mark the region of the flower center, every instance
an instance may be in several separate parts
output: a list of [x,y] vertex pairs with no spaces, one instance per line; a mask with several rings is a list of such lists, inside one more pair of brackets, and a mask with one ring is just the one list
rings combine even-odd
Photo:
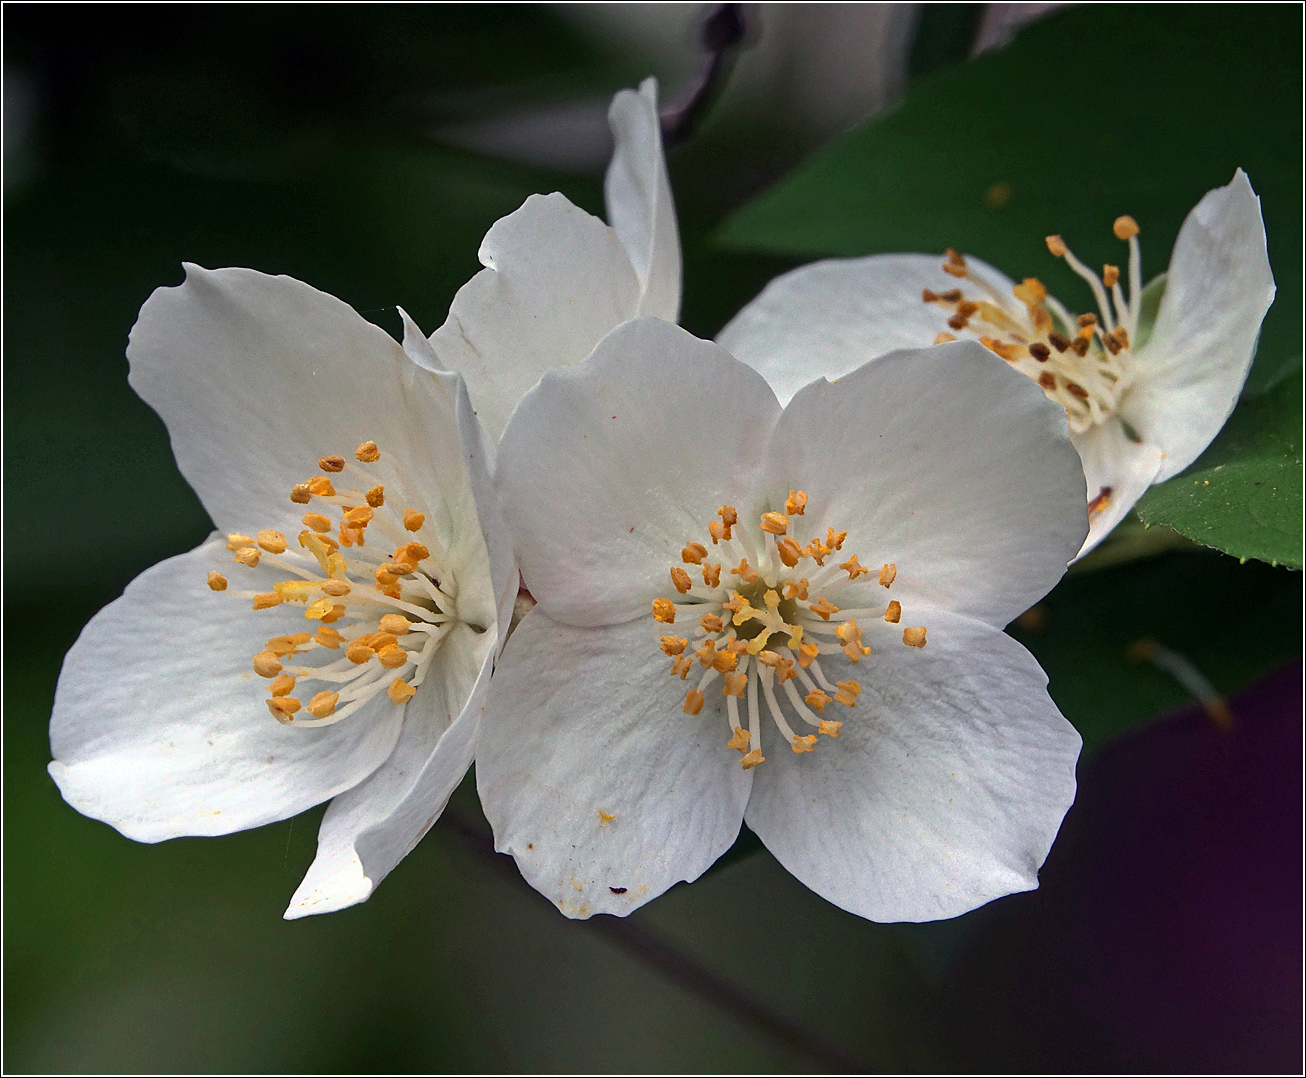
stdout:
[[[795,753],[813,752],[820,734],[838,739],[842,723],[824,717],[827,704],[854,707],[862,689],[856,680],[832,681],[821,665],[820,656],[857,664],[872,652],[863,634],[879,632],[876,623],[899,624],[903,608],[898,601],[882,602],[871,593],[870,568],[860,564],[856,554],[838,561],[848,533],[828,527],[823,538],[813,532],[805,542],[800,538],[807,494],[791,489],[782,512],[763,512],[755,528],[740,523],[735,507],[724,505],[706,528],[713,549],[692,540],[683,548],[680,563],[669,570],[676,597],[653,600],[653,619],[668,626],[684,616],[697,622],[689,637],[661,635],[659,648],[672,659],[671,674],[687,681],[696,664],[701,670],[695,687],[687,690],[683,712],[698,716],[716,679],[721,678],[731,747],[740,752],[745,770],[764,762],[760,744],[761,706]],[[926,645],[926,629],[904,628],[901,642],[914,648]],[[878,584],[889,589],[897,574],[891,562],[878,570]],[[789,718],[817,733],[796,734]],[[857,619],[872,619],[864,628]]]
[[[1134,377],[1131,343],[1137,339],[1142,296],[1139,227],[1132,217],[1122,215],[1112,225],[1115,236],[1129,245],[1129,300],[1120,286],[1120,267],[1105,264],[1100,278],[1074,256],[1060,236],[1047,236],[1049,252],[1063,259],[1092,289],[1099,311],[1074,316],[1052,296],[1037,278],[1027,278],[1012,289],[1014,298],[1005,296],[952,249],[946,251],[945,272],[973,285],[978,292],[969,294],[959,288],[940,293],[924,289],[923,302],[941,305],[954,313],[946,322],[952,331],[973,333],[980,342],[1042,386],[1047,396],[1065,408],[1072,433],[1082,433],[1114,416]],[[934,343],[958,339],[952,332],[940,332]]]
[[[270,567],[291,579],[275,580],[270,591],[232,590],[231,595],[251,600],[254,611],[302,603],[306,621],[320,623],[315,630],[274,637],[253,659],[254,672],[270,681],[268,707],[277,721],[299,727],[327,726],[350,716],[383,690],[396,706],[413,697],[445,635],[459,620],[456,613],[457,583],[447,555],[423,513],[402,504],[406,474],[398,461],[383,459],[375,442],[368,441],[355,450],[356,464],[336,455],[321,458],[317,465],[324,473],[292,487],[290,501],[308,507],[295,551],[280,531],[264,530],[252,537],[234,533],[227,536],[227,547],[241,566],[264,573]],[[228,590],[225,576],[210,571],[207,584],[215,591]],[[367,545],[368,538],[396,545],[389,557]],[[324,685],[304,703],[302,683]],[[331,475],[358,482],[355,488],[336,487]]]

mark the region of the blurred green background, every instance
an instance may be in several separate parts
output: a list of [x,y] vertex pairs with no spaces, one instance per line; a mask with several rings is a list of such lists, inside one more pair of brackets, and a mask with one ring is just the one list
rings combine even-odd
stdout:
[[[5,1067],[11,1071],[805,1071],[833,1065],[824,1040],[871,1069],[918,1071],[1009,1069],[1293,1069],[1300,1035],[1298,769],[1300,728],[1282,719],[1300,685],[1284,675],[1233,699],[1241,725],[1226,734],[1191,710],[1127,732],[1188,698],[1163,672],[1129,660],[1129,645],[1146,636],[1188,656],[1223,692],[1235,692],[1300,655],[1300,575],[1190,547],[1072,575],[1016,633],[1046,666],[1055,698],[1097,753],[1039,890],[937,925],[871,925],[805,891],[748,837],[700,883],[676,888],[630,921],[810,1032],[806,1047],[675,981],[596,925],[567,922],[456,826],[481,820],[470,780],[441,822],[363,907],[289,924],[279,917],[312,855],[319,812],[229,838],[137,845],[66,807],[45,772],[49,708],[62,656],[86,620],[149,564],[199,543],[210,524],[173,465],[163,424],[128,388],[123,350],[138,308],[154,287],[179,283],[182,260],[291,274],[337,296],[394,333],[402,305],[428,333],[441,323],[455,290],[473,275],[483,232],[532,192],[557,190],[600,215],[606,100],[653,72],[673,99],[702,63],[693,5],[568,7],[462,6],[220,6],[68,9],[18,4],[5,8],[5,668],[4,693]],[[962,66],[986,17],[981,5],[772,6],[753,14],[735,72],[702,128],[669,155],[685,254],[685,327],[710,337],[770,278],[801,260],[725,247],[720,223],[843,127]],[[1203,967],[1225,1010],[1213,1020],[1182,972],[1210,941],[1182,935],[1165,955],[1139,949],[1141,895],[1183,892],[1195,875],[1243,880],[1210,917],[1245,929],[1237,968]],[[1223,830],[1128,791],[1194,788],[1206,809],[1236,802]],[[1120,920],[1087,923],[1075,899],[1110,880],[1119,909]],[[1120,1018],[1118,983],[1161,977],[1150,1001]],[[1192,197],[1157,177],[1153,201],[1170,206],[1172,233]],[[1259,930],[1280,942],[1294,931],[1286,965],[1262,956]],[[1071,80],[1049,79],[1045,109],[1077,91]],[[1270,849],[1239,876],[1228,856]],[[1119,820],[1153,843],[1129,853]],[[1062,230],[1098,228],[1067,206]],[[1061,962],[1069,938],[1092,951]],[[1137,977],[1115,950],[1151,965]],[[1147,1005],[1164,1011],[1140,1032]]]

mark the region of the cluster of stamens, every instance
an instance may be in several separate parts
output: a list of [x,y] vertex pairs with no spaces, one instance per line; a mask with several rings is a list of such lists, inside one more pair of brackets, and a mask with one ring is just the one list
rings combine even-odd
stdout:
[[[979,341],[1039,384],[1049,398],[1065,407],[1072,433],[1082,433],[1114,416],[1135,375],[1131,347],[1137,339],[1142,296],[1139,227],[1133,217],[1121,216],[1112,224],[1115,237],[1129,244],[1128,280],[1129,298],[1123,293],[1119,266],[1104,265],[1100,277],[1074,256],[1059,235],[1045,237],[1048,249],[1090,285],[1099,312],[1074,316],[1052,296],[1037,278],[1026,278],[1012,289],[1015,302],[968,265],[964,257],[949,248],[942,268],[952,276],[974,285],[980,294],[966,295],[960,287],[941,292],[924,289],[923,302],[940,305],[954,312],[947,320],[950,331],[939,332],[934,343],[956,340],[955,333],[971,332]],[[1112,492],[1104,487],[1089,505],[1101,509]]]
[[[740,523],[735,507],[724,505],[707,527],[713,550],[698,542],[688,542],[669,574],[677,597],[655,599],[651,610],[656,621],[669,625],[687,617],[696,623],[690,637],[663,635],[659,647],[672,659],[671,675],[687,681],[696,666],[702,671],[686,694],[683,712],[697,716],[705,706],[707,689],[720,677],[730,735],[728,746],[740,752],[744,770],[764,762],[760,744],[760,698],[775,725],[795,753],[813,752],[820,734],[838,739],[842,723],[824,716],[829,703],[855,707],[862,688],[856,680],[830,681],[819,658],[841,654],[854,665],[872,653],[863,637],[873,623],[899,624],[903,612],[899,601],[876,601],[867,586],[873,570],[859,563],[856,553],[840,562],[847,533],[828,527],[824,538],[814,534],[805,543],[798,537],[808,498],[803,491],[791,490],[784,510],[762,513],[755,532]],[[901,642],[918,649],[926,644],[925,627],[904,628]],[[815,733],[795,734],[776,691],[783,693],[790,713]],[[886,563],[878,571],[878,584],[889,589],[896,576],[896,565]],[[851,587],[857,594],[851,604],[842,594]],[[740,701],[745,701],[747,719],[740,718]]]
[[[290,501],[311,508],[304,514],[296,551],[281,531],[263,529],[255,536],[228,534],[227,543],[235,562],[248,569],[273,568],[289,578],[275,581],[270,591],[233,590],[228,594],[250,600],[255,611],[302,603],[306,621],[319,623],[315,629],[271,638],[253,660],[254,673],[270,681],[268,708],[277,721],[301,727],[332,725],[358,710],[382,691],[397,706],[415,695],[444,636],[456,621],[456,581],[446,553],[422,512],[410,507],[398,510],[378,478],[387,479],[392,490],[403,487],[404,473],[397,461],[383,462],[377,443],[368,441],[355,450],[356,464],[334,455],[318,460],[322,473],[292,487]],[[216,592],[228,591],[227,577],[212,570],[207,585]],[[303,703],[303,682],[325,685]],[[388,557],[367,543],[396,546]],[[356,489],[336,485],[343,478],[359,480]]]

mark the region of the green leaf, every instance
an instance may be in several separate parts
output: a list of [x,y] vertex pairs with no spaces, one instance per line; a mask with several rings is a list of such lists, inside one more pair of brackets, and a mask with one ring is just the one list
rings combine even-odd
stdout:
[[1137,512],[1147,525],[1163,524],[1196,541],[1243,559],[1250,558],[1302,569],[1302,380],[1300,372],[1261,397],[1240,404],[1211,446],[1186,472],[1150,490],[1137,505]]
[[1301,131],[1299,111],[1273,104],[1301,99],[1300,9],[1281,5],[1082,5],[1053,15],[1027,28],[1011,45],[963,64],[939,68],[914,86],[899,106],[820,151],[785,180],[727,221],[721,238],[731,245],[791,254],[849,256],[891,251],[940,251],[949,246],[978,255],[1016,278],[1037,274],[1070,307],[1086,307],[1084,286],[1045,250],[1043,236],[1059,232],[1088,264],[1119,263],[1122,249],[1108,229],[1115,216],[1130,212],[1141,224],[1146,275],[1162,272],[1183,217],[1207,191],[1229,181],[1237,167],[1245,168],[1261,200],[1279,295],[1265,322],[1247,393],[1262,393],[1301,364]]

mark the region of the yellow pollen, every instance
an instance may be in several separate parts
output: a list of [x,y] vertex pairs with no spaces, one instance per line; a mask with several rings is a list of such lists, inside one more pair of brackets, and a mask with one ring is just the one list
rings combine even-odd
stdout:
[[413,532],[417,531],[423,526],[425,519],[425,515],[411,508],[407,508],[404,512],[403,517],[403,524],[406,530]]
[[336,597],[341,597],[350,593],[352,587],[348,582],[341,580],[330,579],[323,582],[321,586],[322,592],[326,595]]
[[254,547],[245,547],[235,551],[233,559],[237,562],[251,568],[257,566],[261,557],[259,550]]
[[290,499],[293,503],[300,504],[308,504],[311,499],[311,493],[309,489],[309,484],[305,482],[293,486],[290,495]]
[[706,668],[713,665],[716,654],[715,644],[712,640],[706,639],[696,651],[695,654],[700,664]]
[[346,606],[338,604],[333,606],[330,614],[322,617],[321,620],[325,623],[333,622],[339,620],[346,612]]
[[660,646],[661,650],[669,656],[676,656],[683,653],[688,644],[688,640],[675,636],[662,636]]
[[356,665],[361,665],[367,663],[375,653],[372,648],[355,640],[346,650],[346,656],[350,662]]
[[314,581],[296,580],[292,581],[279,581],[274,584],[274,589],[283,601],[294,602],[305,602],[317,593],[319,587]]
[[823,544],[818,539],[813,539],[808,545],[804,552],[807,556],[815,560],[818,566],[823,566],[825,557],[832,552],[831,548]]
[[744,770],[750,770],[766,760],[758,749],[753,749],[744,756],[741,761],[741,765]]
[[253,661],[253,669],[259,676],[270,679],[275,677],[282,672],[283,667],[277,656],[271,651],[264,650],[255,655]]
[[673,660],[671,671],[671,675],[680,677],[682,681],[686,679],[688,673],[692,667],[693,663],[691,658],[687,655],[682,654],[676,656]]
[[847,643],[861,638],[861,632],[855,620],[850,620],[843,623],[836,628],[836,637],[843,643]]
[[775,512],[767,512],[760,518],[760,527],[762,531],[775,535],[785,535],[788,529],[789,523],[788,517],[783,514]]
[[751,611],[749,604],[737,591],[733,591],[731,599],[723,603],[723,608],[730,610],[737,615],[744,611]]
[[797,580],[790,580],[785,582],[785,598],[806,601],[808,598],[808,589],[809,583],[806,578],[801,578]]
[[271,713],[279,722],[288,723],[293,722],[293,715],[303,707],[300,701],[293,697],[274,697],[266,702]]
[[355,452],[356,459],[365,463],[373,463],[380,459],[381,454],[375,441],[366,441],[358,446]]
[[319,459],[318,466],[322,471],[330,473],[338,473],[344,470],[345,464],[344,457],[331,455],[333,456],[325,456]]
[[1113,222],[1112,230],[1117,239],[1124,241],[1139,234],[1140,228],[1135,219],[1128,215],[1122,215]]
[[759,578],[759,574],[750,565],[745,557],[740,563],[739,566],[731,570],[731,574],[740,576],[743,581],[747,584],[755,583]]
[[725,673],[724,684],[724,695],[743,698],[748,680],[746,673]]
[[394,704],[401,705],[415,695],[416,689],[401,679],[396,679],[387,690],[387,695]]
[[848,572],[851,580],[855,580],[861,575],[869,574],[871,570],[859,564],[857,555],[855,553],[848,561],[841,563],[840,568]]
[[398,637],[404,635],[408,632],[412,622],[404,616],[399,614],[387,614],[380,619],[379,626],[382,632]]
[[1103,266],[1102,278],[1104,285],[1108,288],[1114,287],[1119,280],[1120,272],[1117,266],[1107,264]]
[[909,646],[919,648],[923,648],[926,643],[926,635],[927,631],[925,627],[908,627],[903,630],[903,643]]
[[236,551],[255,546],[255,539],[240,533],[229,533],[226,538],[226,548],[230,551]]
[[714,633],[721,632],[724,627],[724,621],[720,616],[712,614],[705,614],[700,619],[700,624],[705,631],[709,633]]
[[323,597],[310,604],[306,609],[304,615],[307,620],[319,620],[331,614],[335,608],[329,597]]
[[785,510],[788,515],[804,515],[808,498],[805,492],[791,489],[785,504]]
[[722,539],[731,539],[731,532],[730,528],[719,521],[713,521],[709,522],[708,529],[711,538],[714,545],[717,545]]
[[836,682],[837,691],[834,698],[836,702],[848,707],[855,706],[861,691],[859,683],[854,680]]
[[252,605],[252,609],[257,610],[269,609],[282,603],[282,597],[275,592],[270,593],[259,593],[254,596]]
[[797,754],[813,751],[817,740],[817,735],[806,735],[795,737],[791,745],[793,751]]
[[257,535],[258,545],[265,551],[275,554],[283,553],[287,545],[286,537],[279,531],[268,529],[259,531]]
[[1068,248],[1060,235],[1049,235],[1044,239],[1050,252],[1055,257],[1064,257],[1068,250]]
[[227,578],[217,571],[210,571],[207,575],[207,584],[210,589],[214,591],[222,591],[226,589],[228,585]]
[[684,594],[689,592],[692,587],[692,582],[685,570],[677,566],[670,568],[670,575],[673,585],[679,593]]
[[616,819],[615,815],[600,809],[598,811],[598,815],[601,825],[605,825]]
[[840,730],[842,722],[827,720],[821,720],[819,726],[819,733],[833,738],[837,738],[841,737]]
[[954,342],[958,339],[954,334],[944,331],[940,331],[936,336],[933,342],[936,345],[944,343]]
[[368,505],[374,509],[383,507],[385,499],[383,486],[377,485],[369,489],[365,494],[365,499]]
[[777,542],[777,552],[784,566],[792,568],[797,565],[803,554],[802,548],[790,537],[787,536]]
[[827,693],[819,689],[814,689],[805,697],[805,702],[819,713],[823,713],[825,707],[832,699]]
[[344,520],[353,527],[358,528],[366,527],[368,523],[372,520],[374,513],[370,507],[366,506],[361,506],[347,510],[344,515]]
[[378,651],[378,659],[381,665],[388,669],[396,669],[407,664],[409,656],[406,650],[393,644]]
[[306,484],[308,490],[311,495],[323,497],[335,496],[335,491],[331,481],[324,476],[316,476],[309,479]]
[[838,612],[839,608],[821,596],[818,600],[810,605],[809,609],[820,616],[823,620],[828,622],[831,615]]
[[717,588],[720,584],[721,566],[718,562],[711,564],[704,564],[702,567],[702,574],[705,586],[712,588]]
[[728,649],[722,649],[715,654],[712,661],[712,667],[720,673],[731,675],[736,671],[738,663],[738,655]]
[[653,601],[652,608],[653,617],[658,621],[667,624],[672,624],[675,620],[675,605],[669,600],[662,598],[658,598]]
[[1031,277],[1023,280],[1021,284],[1013,287],[1013,295],[1022,302],[1029,306],[1041,304],[1047,298],[1047,289],[1039,279]]
[[307,709],[310,714],[319,719],[328,717],[334,712],[339,700],[339,693],[327,690],[318,693],[308,702]]
[[882,566],[879,575],[879,581],[880,585],[887,588],[891,586],[896,577],[896,565],[893,563],[887,563]]
[[267,641],[266,648],[279,658],[289,655],[299,653],[300,646],[309,642],[312,637],[307,633],[297,633],[287,636],[275,637]]
[[302,522],[305,526],[318,533],[326,533],[330,531],[332,526],[330,520],[325,516],[319,513],[309,512],[303,517]]
[[899,623],[901,616],[901,604],[897,601],[890,601],[885,614],[884,620],[889,623]]
[[727,528],[731,527],[738,522],[738,516],[735,507],[727,505],[723,505],[717,514],[722,518],[722,522]]
[[831,551],[840,550],[847,536],[847,531],[844,530],[836,532],[832,527],[827,529],[827,536],[825,542],[825,546]]
[[819,653],[819,645],[809,642],[800,645],[798,649],[798,665],[805,669],[809,668]]
[[293,690],[295,683],[295,678],[288,674],[283,673],[274,679],[269,687],[270,694],[274,697],[284,696],[289,694]]
[[682,549],[681,556],[682,563],[690,564],[702,564],[707,554],[706,548],[702,545],[695,542],[690,542]]
[[734,732],[734,736],[727,742],[727,746],[742,753],[747,751],[750,739],[750,732],[737,726],[733,728]]
[[990,337],[980,337],[980,343],[1008,362],[1015,362],[1020,359],[1023,351],[1022,346],[1014,344],[1007,344]]
[[703,693],[697,689],[692,689],[687,692],[684,704],[682,709],[685,714],[693,715],[697,715],[701,712],[705,701]]
[[313,635],[313,638],[320,644],[326,647],[334,649],[339,648],[345,639],[342,634],[326,625],[322,625]]

